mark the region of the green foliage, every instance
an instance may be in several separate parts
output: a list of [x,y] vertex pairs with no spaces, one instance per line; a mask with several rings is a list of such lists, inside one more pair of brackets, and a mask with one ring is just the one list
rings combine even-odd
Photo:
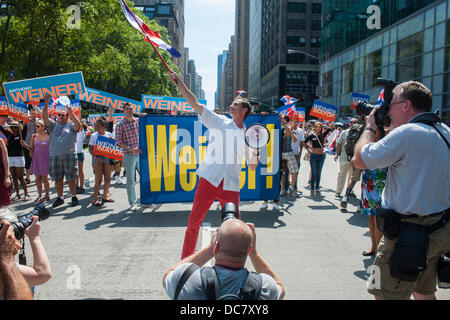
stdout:
[[[149,43],[144,40],[143,36],[126,21],[118,0],[81,0],[76,2],[67,0],[0,0],[4,17],[0,21],[0,74],[2,82],[6,82],[10,69],[15,71],[17,80],[78,71],[83,71],[86,86],[106,91],[140,101],[142,94],[165,95],[171,96],[176,95],[176,89],[169,79],[167,72]],[[67,22],[72,20],[73,12],[67,10],[68,7],[75,4],[81,8],[81,25],[79,29],[68,29]],[[139,10],[134,10],[152,29],[159,32],[164,41],[170,43],[167,30],[153,21],[149,21]],[[160,52],[172,70],[179,71],[167,52]],[[127,1],[130,7],[134,6],[131,1]]]

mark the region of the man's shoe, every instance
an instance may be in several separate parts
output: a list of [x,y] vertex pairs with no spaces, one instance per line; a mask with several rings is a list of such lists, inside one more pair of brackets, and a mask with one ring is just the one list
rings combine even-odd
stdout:
[[119,185],[123,184],[122,179],[119,174],[118,176],[117,174],[116,179],[116,184]]
[[340,206],[342,209],[346,209],[347,208],[347,204],[348,200],[347,196],[344,196],[341,201]]
[[265,202],[260,206],[260,210],[266,210],[268,207],[268,203],[265,203]]
[[131,205],[131,206],[129,210],[133,212],[139,211],[138,210],[138,206],[135,204]]
[[53,204],[52,203],[52,208],[55,208],[64,204],[64,200],[62,198],[58,197],[57,198]]
[[73,196],[72,199],[71,206],[73,207],[79,205],[79,202],[76,196]]
[[273,206],[273,210],[279,211],[281,208],[279,205],[274,203]]

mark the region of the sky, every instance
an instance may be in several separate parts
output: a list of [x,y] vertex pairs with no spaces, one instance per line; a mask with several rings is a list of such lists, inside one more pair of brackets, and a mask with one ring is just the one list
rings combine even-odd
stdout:
[[189,59],[194,59],[197,73],[202,77],[202,87],[205,92],[206,99],[208,103],[208,108],[213,109],[215,101],[214,95],[217,88],[217,59],[219,54],[228,49],[229,42],[231,37],[234,33],[235,25],[235,0],[185,0],[185,37],[184,41],[185,47],[189,48]]

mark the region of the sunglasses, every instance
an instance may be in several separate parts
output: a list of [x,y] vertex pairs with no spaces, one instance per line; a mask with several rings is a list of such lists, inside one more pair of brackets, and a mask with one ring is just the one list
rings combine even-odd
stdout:
[[68,115],[64,114],[58,114],[59,117],[65,117]]

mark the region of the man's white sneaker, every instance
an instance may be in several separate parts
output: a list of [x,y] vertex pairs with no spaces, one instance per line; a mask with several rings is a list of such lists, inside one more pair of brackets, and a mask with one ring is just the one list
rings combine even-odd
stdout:
[[133,212],[139,211],[138,210],[138,206],[135,204],[133,204],[130,208],[129,210]]
[[282,208],[277,204],[274,204],[273,207],[274,210],[278,211]]
[[123,183],[122,179],[120,175],[116,176],[116,184],[119,185],[123,184]]
[[266,210],[268,208],[268,204],[267,203],[263,203],[260,207],[261,210]]

